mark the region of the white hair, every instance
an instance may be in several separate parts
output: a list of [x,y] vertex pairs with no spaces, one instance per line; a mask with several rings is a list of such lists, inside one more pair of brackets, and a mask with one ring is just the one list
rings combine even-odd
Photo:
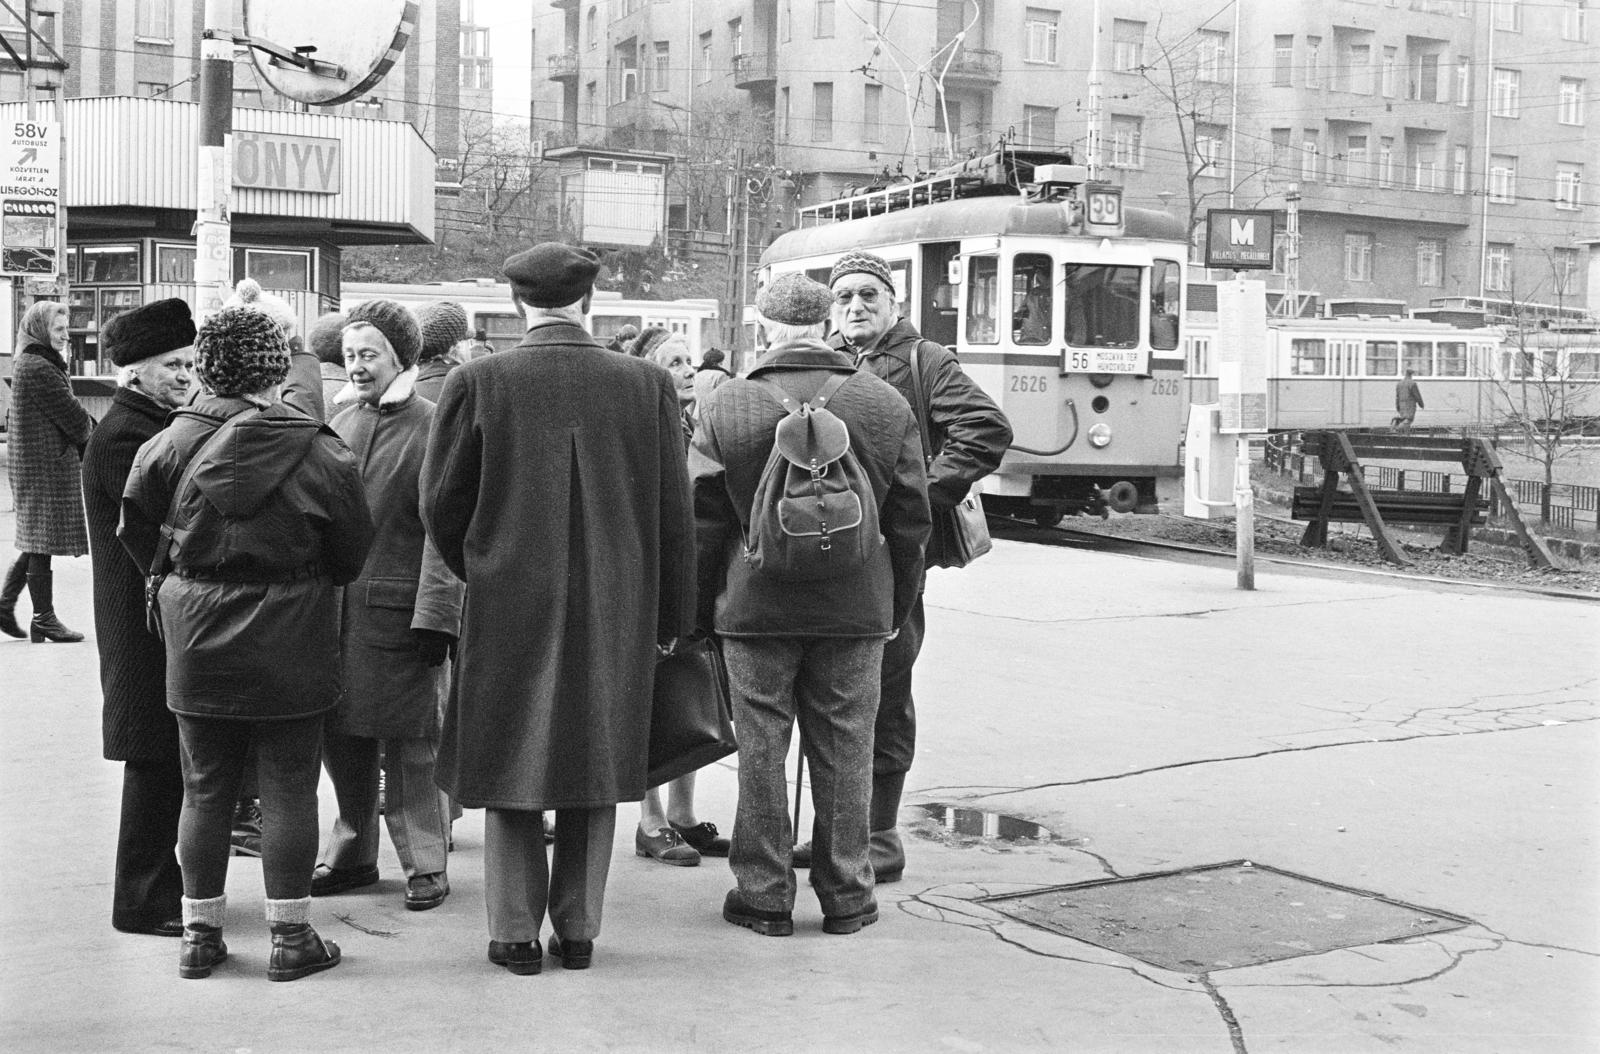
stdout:
[[792,343],[800,341],[821,339],[826,331],[826,322],[805,325],[777,322],[757,313],[767,337],[769,346]]
[[530,324],[542,319],[552,319],[571,322],[581,326],[584,324],[584,300],[579,300],[569,305],[554,307],[539,307],[520,300],[525,310],[525,320]]

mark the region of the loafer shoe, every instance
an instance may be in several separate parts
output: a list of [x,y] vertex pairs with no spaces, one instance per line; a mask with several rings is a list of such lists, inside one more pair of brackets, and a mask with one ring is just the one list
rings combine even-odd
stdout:
[[119,925],[113,922],[113,928],[124,933],[176,938],[185,936],[185,928],[180,915],[162,922],[127,925]]
[[341,951],[336,942],[324,939],[308,924],[273,924],[272,929],[272,941],[268,972],[268,980],[277,982],[290,981],[336,966],[341,961]]
[[517,975],[528,976],[539,974],[542,967],[542,954],[538,941],[524,942],[503,942],[491,940],[488,946],[488,958],[491,963],[504,967],[510,972]]
[[408,910],[419,911],[428,910],[441,905],[449,893],[449,884],[446,875],[441,873],[414,876],[408,880],[405,895],[405,906]]
[[649,857],[670,865],[685,867],[697,866],[701,859],[700,853],[686,842],[677,832],[668,827],[661,828],[653,835],[647,835],[641,830],[636,830],[635,854],[641,857]]
[[548,940],[548,949],[551,956],[559,960],[565,969],[572,970],[588,969],[591,965],[593,953],[593,941],[563,940],[553,933]]
[[375,884],[379,881],[379,872],[376,864],[353,868],[335,868],[320,863],[313,872],[310,894],[314,897],[327,896]]
[[227,958],[227,949],[222,937],[220,928],[198,924],[182,928],[181,936],[185,939],[180,951],[179,974],[181,978],[192,979],[206,978],[211,974],[213,967]]
[[730,848],[730,839],[719,835],[715,824],[708,822],[702,822],[692,826],[683,826],[676,823],[669,823],[673,830],[677,832],[684,841],[703,856],[714,857],[728,857]]
[[808,840],[793,847],[791,865],[794,869],[807,869],[811,867],[813,851],[812,842]]
[[738,889],[728,891],[723,908],[723,918],[732,924],[746,928],[765,936],[791,936],[794,930],[791,912],[760,909],[748,905],[743,899]]
[[878,906],[875,899],[859,912],[847,915],[825,915],[822,928],[825,933],[842,935],[856,933],[866,926],[873,924],[879,920]]

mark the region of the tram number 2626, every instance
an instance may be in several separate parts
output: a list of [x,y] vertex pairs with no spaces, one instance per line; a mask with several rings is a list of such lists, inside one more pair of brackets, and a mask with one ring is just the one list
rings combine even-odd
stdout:
[[1008,390],[1014,392],[1047,392],[1049,388],[1047,376],[1040,374],[1034,375],[1013,375],[1010,379]]

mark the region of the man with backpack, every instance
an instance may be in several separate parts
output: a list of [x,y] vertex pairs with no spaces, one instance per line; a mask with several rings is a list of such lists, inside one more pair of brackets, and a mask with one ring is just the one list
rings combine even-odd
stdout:
[[826,287],[801,275],[788,275],[764,288],[755,301],[770,347],[749,377],[726,380],[704,405],[690,455],[699,553],[699,630],[715,630],[723,643],[740,742],[739,797],[729,860],[737,882],[723,904],[725,920],[772,937],[791,934],[795,883],[784,768],[791,730],[797,718],[809,765],[816,822],[812,876],[828,933],[853,933],[878,920],[868,848],[873,730],[884,647],[911,612],[920,584],[929,517],[920,439],[909,405],[885,382],[853,367],[850,357],[821,342],[832,299]]

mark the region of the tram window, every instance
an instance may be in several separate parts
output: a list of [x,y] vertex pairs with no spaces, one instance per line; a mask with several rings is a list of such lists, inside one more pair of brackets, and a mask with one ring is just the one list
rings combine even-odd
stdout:
[[1437,346],[1437,373],[1441,376],[1466,376],[1468,372],[1467,365],[1467,348],[1465,342],[1440,342]]
[[1365,364],[1365,373],[1370,376],[1389,377],[1398,375],[1399,350],[1398,341],[1369,341],[1366,345]]
[[520,315],[497,313],[480,312],[477,316],[475,328],[485,329],[487,341],[496,352],[514,347],[520,343],[526,334],[526,322]]
[[1503,352],[1501,359],[1501,377],[1508,379],[1517,379],[1532,378],[1538,375],[1535,367],[1536,357],[1532,352],[1512,350]]
[[1326,343],[1320,339],[1294,339],[1292,343],[1291,374],[1297,376],[1321,376],[1327,373]]
[[1405,341],[1403,345],[1403,369],[1412,371],[1417,377],[1433,376],[1433,342],[1419,341]]
[[1150,295],[1151,304],[1150,339],[1152,348],[1158,350],[1174,350],[1178,345],[1181,287],[1180,266],[1174,261],[1157,259],[1153,262]]
[[999,294],[998,276],[999,264],[998,256],[976,256],[970,258],[967,270],[967,300],[966,339],[969,344],[994,344],[998,342],[998,329],[996,323]]
[[617,315],[592,313],[590,320],[591,335],[599,342],[604,344],[610,341],[624,325],[632,325],[636,333],[643,330],[644,326],[642,317],[637,315]]
[[1014,258],[1012,286],[1012,339],[1018,345],[1045,345],[1050,342],[1053,304],[1051,285],[1052,258],[1044,254],[1019,254]]
[[896,313],[902,318],[911,317],[910,306],[910,276],[911,266],[908,261],[888,260],[891,272],[896,303]]
[[1073,346],[1128,348],[1137,346],[1139,335],[1139,312],[1141,288],[1141,268],[1133,266],[1066,264],[1063,269],[1066,309],[1066,340]]

